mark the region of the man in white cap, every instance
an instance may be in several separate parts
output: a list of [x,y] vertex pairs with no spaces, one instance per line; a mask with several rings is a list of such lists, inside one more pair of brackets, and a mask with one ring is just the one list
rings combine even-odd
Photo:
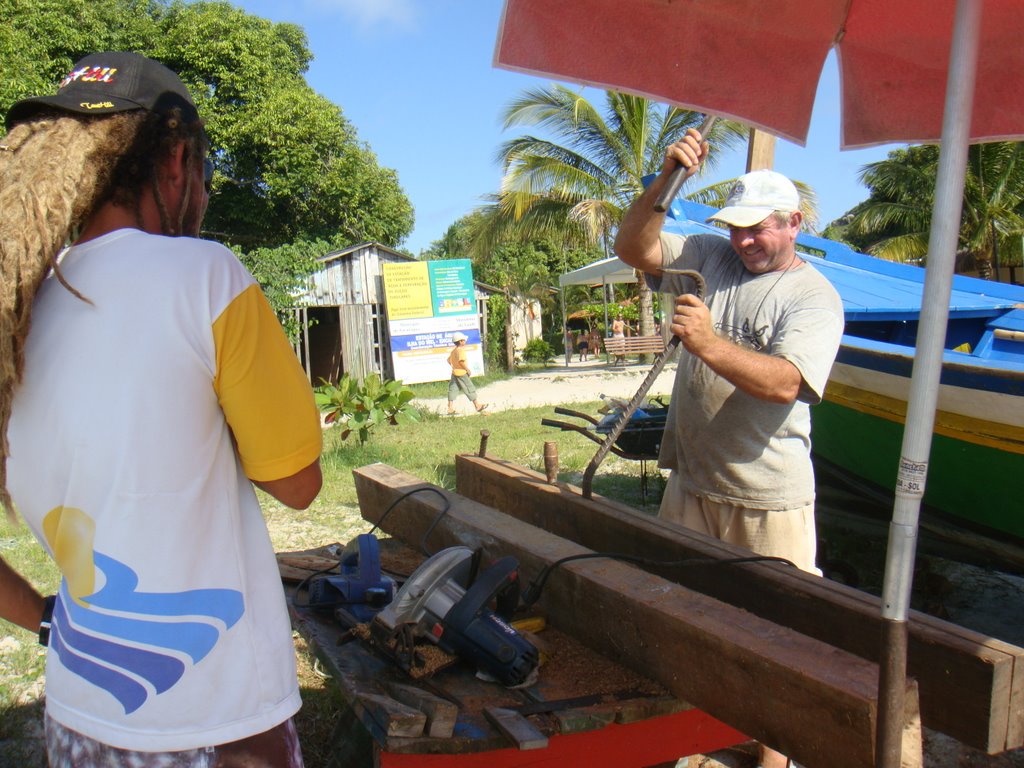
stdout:
[[[671,329],[683,346],[658,465],[671,470],[659,514],[664,518],[768,556],[783,557],[807,572],[815,569],[814,478],[810,455],[810,405],[819,402],[843,333],[843,307],[833,285],[796,253],[795,244],[802,220],[797,189],[787,177],[770,170],[750,172],[736,181],[723,208],[710,219],[728,226],[729,239],[710,234],[684,237],[662,232],[665,216],[652,208],[677,163],[692,176],[708,152],[699,132],[690,129],[686,137],[668,148],[661,172],[633,204],[621,223],[614,250],[626,263],[647,273],[652,288],[677,296]],[[662,272],[664,267],[699,271],[708,283],[704,300],[693,295],[689,277]],[[787,757],[761,746],[762,768],[783,768]]]
[[456,332],[451,337],[454,347],[448,358],[448,362],[452,370],[448,391],[448,415],[455,415],[454,403],[460,392],[466,395],[474,406],[477,412],[482,412],[487,408],[487,404],[479,403],[477,392],[471,378],[471,372],[468,364],[465,345],[469,337],[461,332]]

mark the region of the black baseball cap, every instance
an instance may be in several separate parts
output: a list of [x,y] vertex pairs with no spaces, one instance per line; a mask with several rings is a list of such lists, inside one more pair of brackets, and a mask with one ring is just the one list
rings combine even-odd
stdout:
[[30,97],[14,104],[7,113],[5,122],[8,130],[18,123],[44,112],[60,111],[84,114],[108,114],[141,109],[157,112],[166,112],[178,107],[185,122],[192,123],[199,119],[198,111],[186,86],[174,72],[162,64],[139,54],[127,52],[103,52],[91,54],[78,61],[60,84],[57,93],[51,96]]

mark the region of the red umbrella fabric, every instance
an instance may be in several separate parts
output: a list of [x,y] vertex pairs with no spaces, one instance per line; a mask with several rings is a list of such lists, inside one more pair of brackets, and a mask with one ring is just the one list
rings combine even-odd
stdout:
[[[941,132],[955,0],[561,0],[507,0],[494,62],[499,67],[629,92],[752,125],[800,144],[805,144],[820,73],[831,47],[837,48],[842,92],[842,148],[853,148],[893,142],[938,142]],[[971,142],[1024,139],[1024,3],[1019,0],[984,0],[974,110],[969,135]]]

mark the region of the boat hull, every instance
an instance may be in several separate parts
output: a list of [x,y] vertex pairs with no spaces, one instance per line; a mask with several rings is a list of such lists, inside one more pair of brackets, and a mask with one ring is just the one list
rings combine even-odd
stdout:
[[[965,366],[949,359],[944,366],[923,502],[930,511],[988,535],[1024,543],[1024,396],[1024,375],[1010,371],[992,371],[983,366]],[[869,349],[845,340],[828,384],[823,402],[812,409],[814,455],[855,477],[891,494],[895,487],[903,436],[912,361],[909,350]]]

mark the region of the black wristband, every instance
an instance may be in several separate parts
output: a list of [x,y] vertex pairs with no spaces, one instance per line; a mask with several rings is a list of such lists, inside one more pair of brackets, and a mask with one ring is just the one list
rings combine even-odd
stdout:
[[44,598],[44,608],[40,623],[39,632],[39,643],[43,646],[48,646],[49,641],[52,617],[55,605],[56,595],[51,595]]

